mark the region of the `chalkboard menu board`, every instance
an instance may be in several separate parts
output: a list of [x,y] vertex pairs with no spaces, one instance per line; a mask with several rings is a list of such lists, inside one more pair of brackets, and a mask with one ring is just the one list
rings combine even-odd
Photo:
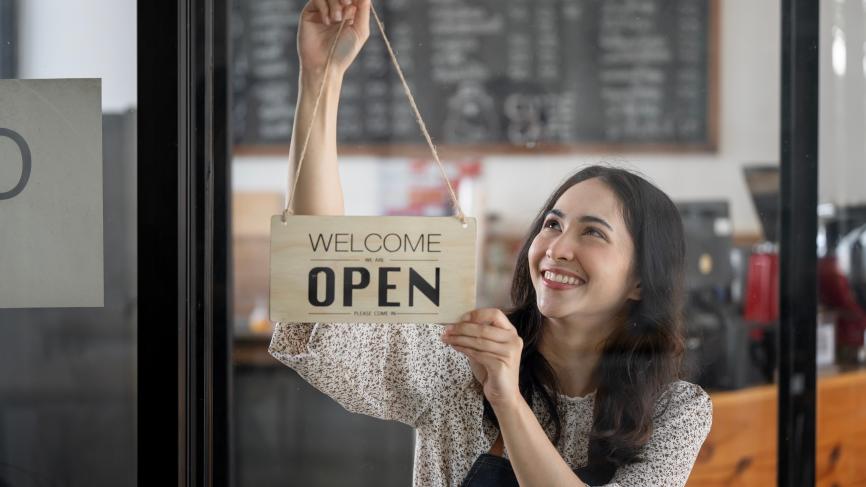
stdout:
[[[713,150],[715,142],[716,0],[380,0],[375,3],[436,145],[461,148],[540,149],[610,148],[676,150]],[[288,147],[297,92],[298,67],[296,37],[302,0],[235,0],[232,13],[234,142],[238,149]],[[337,129],[341,143],[374,150],[376,146],[424,143],[378,31],[373,24],[371,37],[344,79]]]

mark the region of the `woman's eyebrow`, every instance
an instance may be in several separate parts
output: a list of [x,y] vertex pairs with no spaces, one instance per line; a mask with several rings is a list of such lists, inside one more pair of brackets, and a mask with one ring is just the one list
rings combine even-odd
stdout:
[[[597,216],[591,215],[584,215],[578,220],[581,222],[589,222],[598,223],[608,228],[609,230],[614,231],[611,225],[605,220]],[[567,218],[565,214],[560,210],[555,208],[549,211],[548,214],[553,214],[560,218],[565,219]]]

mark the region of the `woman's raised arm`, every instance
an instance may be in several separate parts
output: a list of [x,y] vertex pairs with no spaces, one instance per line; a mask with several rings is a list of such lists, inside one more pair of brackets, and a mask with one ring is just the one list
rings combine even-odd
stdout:
[[[307,130],[311,129],[304,159],[298,179],[294,197],[294,213],[300,215],[340,215],[344,214],[343,197],[337,162],[337,136],[336,132],[338,103],[344,74],[369,36],[369,18],[370,0],[311,0],[302,11],[297,41],[300,61],[299,88],[290,149],[290,170],[293,178],[296,172]],[[344,18],[346,19],[339,37],[331,64],[326,73],[327,57]],[[325,79],[317,115],[313,118],[315,101]]]

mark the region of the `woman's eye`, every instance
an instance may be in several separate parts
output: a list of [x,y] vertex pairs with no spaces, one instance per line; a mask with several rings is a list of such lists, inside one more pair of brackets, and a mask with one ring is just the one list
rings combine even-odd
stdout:
[[559,223],[555,220],[549,220],[544,223],[543,227],[546,228],[557,228],[559,227]]
[[605,239],[605,237],[603,233],[596,229],[592,227],[588,227],[585,233],[591,233],[600,238]]

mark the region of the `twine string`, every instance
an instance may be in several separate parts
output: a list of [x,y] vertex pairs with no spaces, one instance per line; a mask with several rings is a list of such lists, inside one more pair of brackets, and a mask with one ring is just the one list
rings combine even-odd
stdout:
[[370,7],[394,67],[399,77],[408,100],[413,111],[417,122],[431,151],[433,157],[438,166],[447,185],[451,199],[458,217],[463,225],[466,225],[464,214],[443,165],[440,160],[439,155],[421,115],[395,54],[385,31],[384,26],[371,2]]
[[[463,225],[466,226],[465,216],[460,205],[428,130],[419,110],[385,31],[384,26],[372,4],[370,8],[388,52],[392,63],[400,79],[403,88],[421,131],[448,187],[450,197],[456,211],[456,215]],[[304,159],[315,119],[327,79],[328,73],[338,40],[345,24],[348,19],[344,19],[341,23],[336,36],[331,46],[326,63],[325,72],[323,79],[315,100],[312,117],[304,139],[292,188],[282,215],[282,220],[285,224],[287,214],[293,214],[293,202],[302,164]]]

